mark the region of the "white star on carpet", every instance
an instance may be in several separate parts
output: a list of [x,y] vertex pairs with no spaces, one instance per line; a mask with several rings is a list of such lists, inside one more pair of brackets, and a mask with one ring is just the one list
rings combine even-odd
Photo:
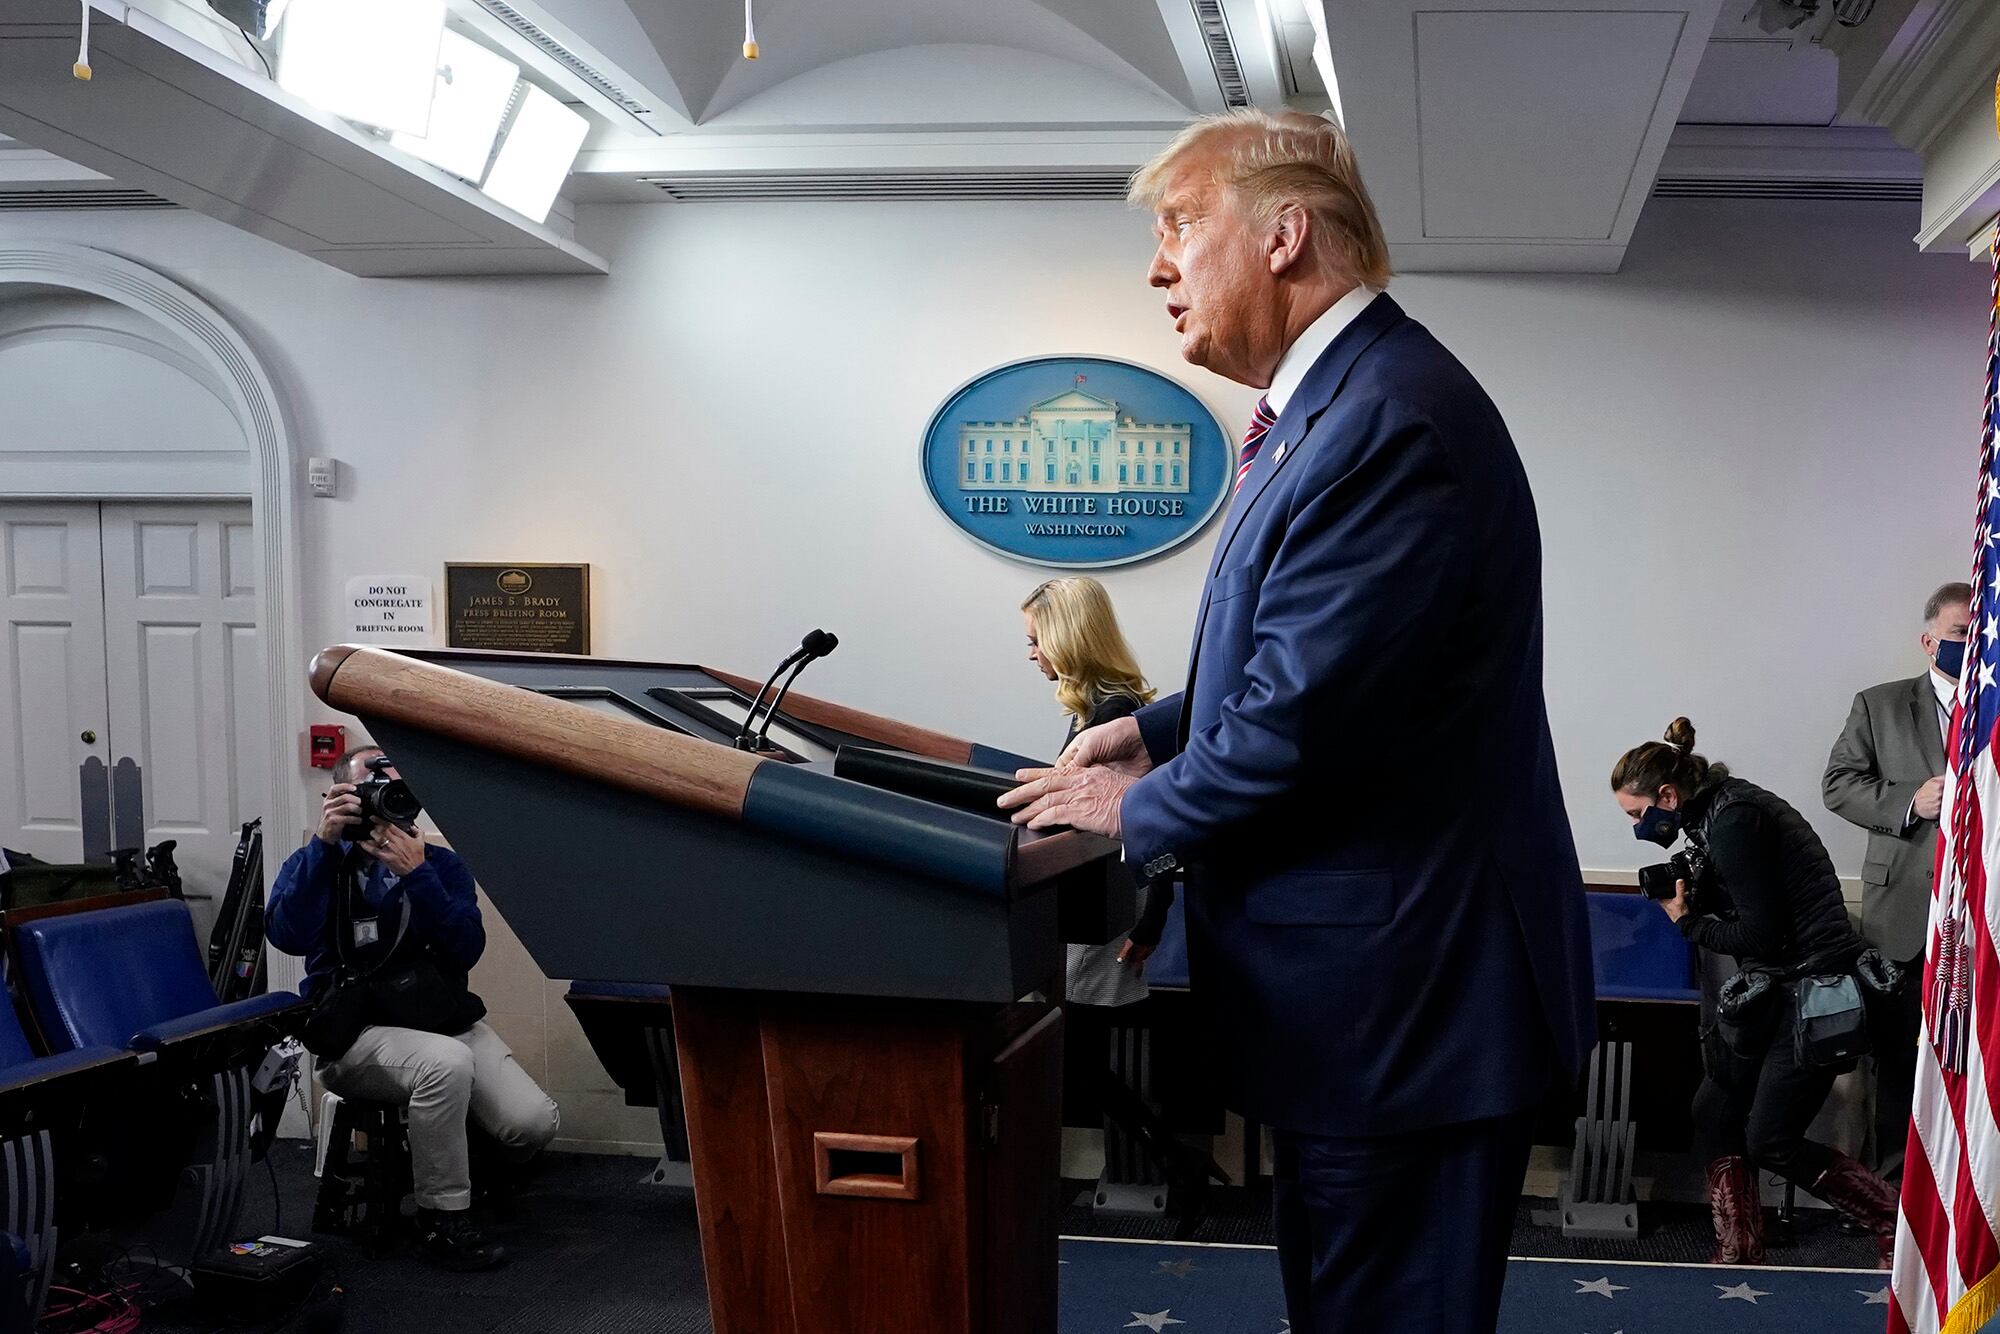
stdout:
[[1190,1273],[1195,1271],[1197,1267],[1192,1260],[1183,1258],[1179,1260],[1157,1262],[1160,1271],[1185,1279]]
[[1575,1295],[1593,1294],[1605,1296],[1609,1300],[1615,1293],[1630,1290],[1626,1286],[1612,1284],[1607,1276],[1594,1281],[1572,1280],[1578,1284],[1578,1291]]
[[1755,1305],[1759,1297],[1772,1295],[1768,1292],[1755,1289],[1745,1282],[1731,1287],[1720,1285],[1714,1285],[1718,1291],[1720,1300],[1741,1300]]
[[1143,1328],[1158,1334],[1168,1325],[1180,1325],[1186,1322],[1170,1317],[1170,1309],[1150,1314],[1132,1313],[1135,1318],[1123,1328]]
[[1890,1289],[1885,1287],[1874,1291],[1862,1290],[1855,1290],[1857,1294],[1863,1297],[1865,1305],[1889,1305],[1891,1297]]

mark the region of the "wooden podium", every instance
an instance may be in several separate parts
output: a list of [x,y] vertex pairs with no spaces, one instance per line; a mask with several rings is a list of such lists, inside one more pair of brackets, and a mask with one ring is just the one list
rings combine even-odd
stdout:
[[326,703],[362,717],[549,976],[670,984],[713,1326],[718,1334],[1055,1333],[1060,1134],[1062,920],[1106,923],[1117,844],[1077,832],[1030,834],[997,817],[834,776],[832,758],[842,747],[878,747],[962,763],[976,754],[969,743],[815,700],[789,696],[777,747],[753,755],[726,744],[754,682],[699,667],[523,655],[337,647],[315,658],[312,685]]

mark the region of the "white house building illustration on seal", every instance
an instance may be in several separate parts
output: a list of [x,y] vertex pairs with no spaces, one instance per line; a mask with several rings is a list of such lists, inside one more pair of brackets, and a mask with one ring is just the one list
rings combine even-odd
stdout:
[[1020,490],[1115,494],[1125,492],[1188,494],[1192,423],[1145,424],[1120,415],[1118,404],[1074,388],[1032,404],[1023,416],[1011,421],[969,421],[960,423],[958,483],[961,491]]

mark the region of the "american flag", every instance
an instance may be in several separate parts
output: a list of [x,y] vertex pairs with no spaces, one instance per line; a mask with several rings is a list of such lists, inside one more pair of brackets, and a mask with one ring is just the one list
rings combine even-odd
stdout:
[[1889,1334],[1974,1334],[2000,1311],[2000,1251],[1994,1220],[2000,1216],[2000,928],[2000,893],[1987,893],[2000,861],[2000,814],[1992,836],[1984,829],[1990,812],[2000,812],[2000,770],[1996,770],[1995,727],[2000,718],[2000,549],[1994,533],[2000,518],[2000,469],[1996,469],[1996,399],[2000,399],[2000,234],[1993,243],[1993,283],[1968,647],[1949,739],[1943,818],[1923,987],[1924,1028],[1901,1195],[1901,1210],[1893,1270]]

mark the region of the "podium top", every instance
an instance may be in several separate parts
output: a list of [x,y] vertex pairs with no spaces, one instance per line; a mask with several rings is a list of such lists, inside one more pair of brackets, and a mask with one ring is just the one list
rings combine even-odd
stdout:
[[826,702],[788,697],[782,720],[806,751],[824,747],[824,757],[783,748],[753,755],[725,743],[734,723],[716,689],[747,698],[755,683],[699,667],[530,654],[462,653],[339,645],[320,652],[311,664],[311,686],[323,702],[371,722],[447,739],[741,825],[819,853],[864,861],[983,893],[1012,896],[1116,851],[1115,842],[1075,831],[1033,832],[1011,824],[997,812],[981,814],[834,775],[831,754],[847,743],[908,750],[897,741],[921,744],[937,758],[960,762],[974,750],[970,743]]

